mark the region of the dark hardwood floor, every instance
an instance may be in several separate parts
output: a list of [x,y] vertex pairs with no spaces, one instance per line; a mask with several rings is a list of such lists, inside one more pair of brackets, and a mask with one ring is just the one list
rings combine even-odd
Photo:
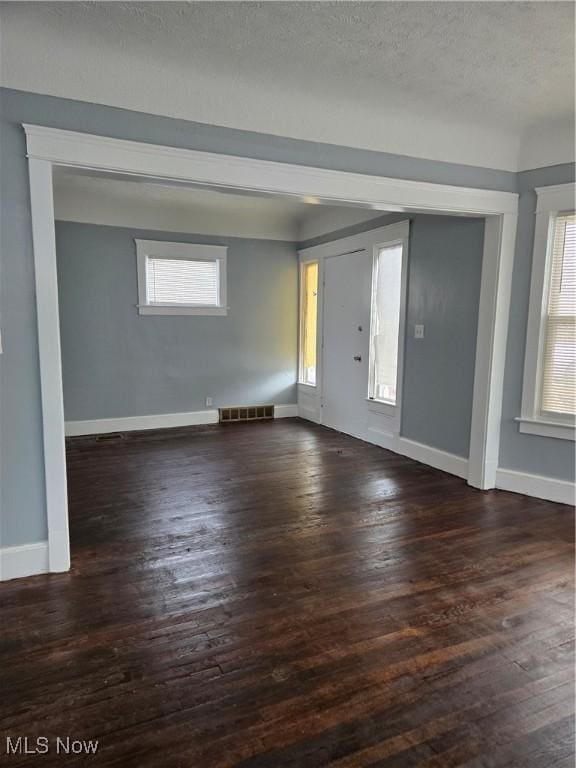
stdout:
[[[573,767],[573,512],[570,508],[503,492],[478,493],[461,480],[344,435],[295,419],[273,422],[131,434],[116,442],[77,437],[68,443],[73,568],[69,574],[36,577],[0,584],[0,765],[37,766],[83,765],[169,768],[359,766],[447,766],[540,768]],[[99,739],[96,756],[58,756],[51,740],[49,755],[5,756],[5,736]]]

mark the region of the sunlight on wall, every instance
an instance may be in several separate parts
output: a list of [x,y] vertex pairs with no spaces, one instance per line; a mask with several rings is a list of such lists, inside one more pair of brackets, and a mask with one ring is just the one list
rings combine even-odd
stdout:
[[318,262],[304,263],[302,268],[301,335],[300,383],[316,385],[316,368],[317,352],[316,348],[317,326],[318,271]]

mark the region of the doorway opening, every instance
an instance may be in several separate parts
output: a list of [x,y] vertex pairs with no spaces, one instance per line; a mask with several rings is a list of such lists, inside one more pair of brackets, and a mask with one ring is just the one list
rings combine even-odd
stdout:
[[[70,563],[65,461],[63,392],[58,307],[58,287],[54,225],[53,168],[65,167],[119,178],[137,178],[147,182],[195,187],[200,186],[227,191],[305,200],[318,204],[343,205],[381,212],[448,213],[485,217],[485,226],[474,381],[468,481],[480,488],[494,487],[498,452],[502,381],[517,201],[514,194],[367,176],[287,164],[230,157],[24,125],[27,137],[36,279],[36,290],[43,425],[45,489],[48,536],[48,571],[68,570]],[[304,403],[301,414],[307,416]]]

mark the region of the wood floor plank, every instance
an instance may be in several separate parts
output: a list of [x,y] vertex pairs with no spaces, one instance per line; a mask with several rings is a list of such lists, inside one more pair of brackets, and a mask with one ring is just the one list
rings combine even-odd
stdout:
[[41,755],[42,766],[83,765],[149,768],[312,768],[316,766],[448,766],[536,768],[573,764],[573,671],[574,663],[573,556],[574,520],[571,508],[504,492],[478,492],[464,481],[344,435],[294,418],[271,422],[132,433],[113,441],[77,437],[67,441],[72,571],[0,584],[0,763],[26,767],[40,764],[40,755],[5,755],[5,737],[99,739],[96,756]]

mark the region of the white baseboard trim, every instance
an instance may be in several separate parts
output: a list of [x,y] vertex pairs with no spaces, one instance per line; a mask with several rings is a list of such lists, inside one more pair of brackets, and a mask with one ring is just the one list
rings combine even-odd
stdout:
[[[217,409],[192,412],[148,415],[144,416],[75,421],[65,421],[65,435],[70,437],[119,432],[160,429],[210,424],[216,424],[219,420],[219,413]],[[298,406],[294,404],[275,406],[275,418],[284,418],[298,416]]]
[[311,421],[318,424],[320,420],[317,408],[310,407],[300,404],[298,406],[298,416],[303,419]]
[[461,478],[467,479],[468,475],[468,459],[441,450],[400,436],[397,440],[396,452],[404,456],[408,457],[432,467],[457,476]]
[[48,541],[0,549],[0,581],[4,581],[49,572]]
[[559,503],[575,505],[576,501],[576,492],[574,483],[545,476],[531,474],[518,471],[498,468],[496,475],[496,486],[500,489]]
[[371,443],[390,451],[404,455],[399,449],[398,446],[399,436],[391,432],[376,428],[373,426],[368,426],[366,434],[366,440]]
[[71,421],[65,422],[65,436],[76,436],[132,431],[157,429],[217,423],[219,417],[217,409],[202,411],[183,413],[161,414],[133,417],[114,418],[93,420]]
[[297,417],[299,414],[298,404],[288,404],[286,405],[275,405],[274,412],[276,418],[288,418]]

